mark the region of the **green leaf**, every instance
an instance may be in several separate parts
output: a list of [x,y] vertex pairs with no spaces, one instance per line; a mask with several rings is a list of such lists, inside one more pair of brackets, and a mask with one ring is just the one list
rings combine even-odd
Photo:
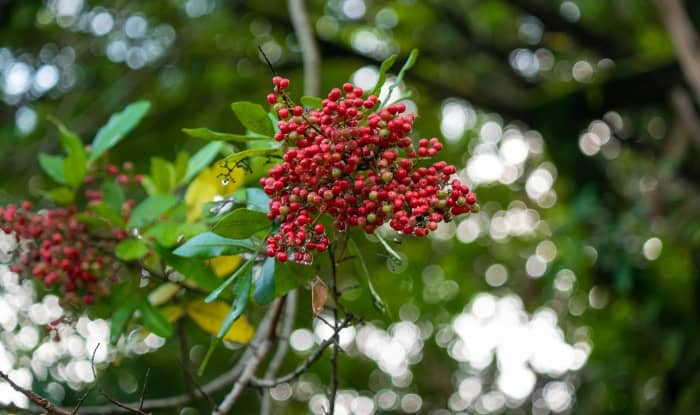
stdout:
[[232,305],[231,310],[228,315],[224,320],[217,336],[219,338],[223,338],[233,324],[242,314],[245,310],[247,306],[250,293],[252,276],[248,274],[237,280],[234,289],[235,298]]
[[255,148],[237,152],[228,156],[221,161],[226,163],[230,165],[234,165],[239,162],[243,161],[243,160],[255,157],[266,157],[270,158],[275,157],[281,157],[281,150],[278,148]]
[[379,70],[378,79],[376,84],[371,94],[376,96],[379,92],[385,81],[386,75],[389,70],[394,64],[397,58],[396,54],[389,56],[386,60],[385,59],[382,63]]
[[[414,66],[418,56],[418,49],[413,49],[410,53],[406,61],[400,71],[395,81],[389,88],[386,99],[388,101],[389,98],[394,89],[400,85],[406,72],[407,71]],[[382,106],[386,105],[383,101]]]
[[267,112],[261,105],[244,101],[236,102],[231,105],[232,109],[245,128],[253,132],[266,136],[274,136],[274,129],[271,121],[268,117]]
[[110,342],[115,345],[126,328],[135,310],[135,306],[133,302],[127,301],[113,312],[111,319],[110,334]]
[[59,156],[51,155],[44,153],[40,153],[38,158],[41,168],[56,182],[62,184],[66,184],[66,181],[64,177],[63,168],[64,158]]
[[217,156],[224,144],[224,143],[216,141],[208,144],[203,147],[192,156],[189,160],[186,174],[182,182],[186,183],[190,181],[203,169],[209,166]]
[[174,195],[161,195],[157,194],[148,197],[134,208],[129,221],[129,227],[142,227],[155,221],[178,203],[178,198]]
[[220,256],[238,254],[245,251],[254,251],[258,246],[249,239],[232,239],[223,237],[211,232],[205,232],[194,237],[187,241],[181,246],[174,250],[173,254],[183,257],[192,258],[210,258]]
[[102,187],[102,197],[103,203],[111,208],[116,212],[120,212],[123,204],[125,200],[125,195],[123,190],[121,186],[114,181],[105,181]]
[[368,285],[373,306],[383,314],[390,315],[386,304],[374,287],[371,275],[368,269],[361,252],[353,239],[349,239],[349,243],[350,253],[355,257],[353,261],[355,267],[364,275]]
[[271,136],[252,134],[254,135],[247,135],[224,133],[213,131],[206,128],[195,128],[193,129],[183,128],[182,131],[192,137],[210,141],[222,141],[240,143],[242,144],[250,141],[261,140],[272,140]]
[[[214,301],[222,294],[227,287],[237,279],[240,275],[249,270],[255,259],[255,256],[253,256],[245,262],[245,263],[238,267],[234,273],[230,276],[207,296],[204,301],[207,303]],[[250,280],[250,273],[248,273],[248,277]]]
[[69,130],[61,121],[56,118],[52,116],[48,116],[47,119],[56,125],[59,131],[59,134],[62,146],[67,154],[80,153],[85,157],[86,157],[85,147],[80,137],[74,132]]
[[152,157],[150,167],[151,172],[150,176],[157,192],[159,193],[166,194],[170,193],[175,187],[175,178],[176,174],[174,165],[163,158],[157,157]]
[[275,260],[272,258],[267,258],[263,263],[260,274],[255,281],[255,288],[253,296],[255,300],[258,304],[267,304],[274,298],[275,292]]
[[165,338],[170,337],[173,333],[173,328],[171,324],[159,310],[153,306],[144,298],[139,304],[139,309],[142,313],[141,318],[146,329],[159,336]]
[[66,187],[60,187],[52,189],[47,196],[53,201],[59,204],[69,204],[73,202],[75,197],[74,190]]
[[127,225],[122,217],[118,212],[120,211],[114,209],[108,205],[103,202],[103,203],[92,205],[89,206],[89,209],[95,213],[98,217],[108,222],[112,225],[123,228]]
[[142,179],[141,185],[150,197],[150,195],[153,195],[158,194],[158,191],[153,181],[149,176],[145,175],[144,175]]
[[304,96],[302,97],[301,97],[300,101],[304,107],[318,109],[322,108],[322,99],[318,97],[310,96]]
[[176,244],[182,232],[182,224],[181,224],[171,220],[157,223],[152,226],[145,232],[144,236],[148,238],[155,238],[160,245],[164,247],[170,247]]
[[379,233],[374,233],[374,235],[379,241],[383,246],[392,261],[397,265],[402,265],[403,259],[400,254],[393,249],[383,238]]
[[146,255],[148,251],[148,247],[143,241],[135,239],[126,239],[118,244],[115,249],[115,253],[118,258],[127,261],[136,260],[142,258]]
[[234,210],[227,214],[219,221],[215,224],[212,230],[217,234],[228,238],[239,239],[247,238],[256,232],[269,228],[271,223],[266,214],[261,212],[242,208]]
[[122,111],[112,115],[106,124],[99,129],[92,143],[92,147],[88,161],[93,162],[108,150],[118,143],[128,133],[137,125],[146,114],[150,108],[150,102],[146,101],[139,101],[129,105]]
[[269,211],[269,207],[270,199],[261,188],[245,188],[235,191],[231,196],[236,200],[244,201],[249,209],[262,212],[267,214]]
[[155,249],[164,261],[168,265],[184,276],[188,280],[195,284],[199,287],[207,291],[214,291],[222,282],[211,269],[211,268],[202,261],[190,258],[184,258],[174,255],[166,249],[157,245]]
[[184,151],[180,151],[177,155],[174,165],[174,170],[175,174],[174,176],[176,184],[180,184],[185,177],[187,171],[189,160],[189,154]]
[[87,170],[87,161],[85,152],[73,151],[63,160],[63,174],[66,184],[67,184],[73,187],[78,187],[82,182]]

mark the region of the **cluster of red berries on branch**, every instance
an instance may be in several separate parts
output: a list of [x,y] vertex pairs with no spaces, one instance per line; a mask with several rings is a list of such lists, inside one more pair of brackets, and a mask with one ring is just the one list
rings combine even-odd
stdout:
[[0,208],[0,228],[4,233],[14,236],[17,248],[14,253],[14,259],[10,269],[20,275],[31,276],[41,280],[47,288],[57,288],[63,292],[63,301],[74,304],[92,304],[96,298],[108,295],[107,281],[115,282],[119,265],[114,255],[115,246],[127,236],[121,229],[115,228],[100,235],[89,231],[87,225],[79,221],[77,206],[57,208],[35,212],[30,202],[24,201],[19,207],[11,204]]
[[453,216],[479,210],[475,194],[468,187],[452,177],[456,172],[456,167],[443,161],[428,163],[443,147],[436,138],[418,140],[417,149],[410,136],[415,116],[407,113],[405,105],[400,103],[381,107],[375,95],[364,98],[364,90],[346,82],[341,89],[333,89],[322,102],[322,108],[305,109],[292,103],[285,91],[289,86],[289,79],[275,76],[273,81],[275,91],[266,97],[279,118],[276,140],[283,142],[283,162],[270,170],[260,183],[266,193],[271,197],[269,218],[280,223],[279,230],[267,241],[267,255],[283,262],[292,259],[297,262],[311,263],[312,251],[323,252],[328,248],[328,239],[323,225],[316,223],[319,216],[324,213],[332,216],[335,230],[345,231],[352,226],[359,226],[370,234],[387,221],[394,230],[408,235],[425,236],[437,228],[439,222],[452,220]]

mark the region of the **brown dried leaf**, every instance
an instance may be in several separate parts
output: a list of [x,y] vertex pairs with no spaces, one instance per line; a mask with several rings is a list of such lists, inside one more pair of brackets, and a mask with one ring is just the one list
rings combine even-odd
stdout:
[[317,275],[311,282],[312,304],[312,310],[314,317],[318,317],[323,309],[327,301],[328,297],[328,288],[324,281]]

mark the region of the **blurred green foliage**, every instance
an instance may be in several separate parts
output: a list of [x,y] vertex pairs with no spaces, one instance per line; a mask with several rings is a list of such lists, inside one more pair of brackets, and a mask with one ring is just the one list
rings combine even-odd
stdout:
[[[379,327],[388,327],[408,304],[418,308],[420,322],[432,328],[408,386],[394,388],[423,396],[422,414],[446,407],[461,374],[475,371],[454,360],[435,339],[480,291],[502,296],[515,292],[529,314],[544,307],[555,310],[564,339],[589,343],[592,351],[582,369],[557,376],[540,374],[531,398],[503,411],[510,413],[542,413],[545,383],[562,378],[575,390],[572,413],[696,413],[700,388],[700,282],[699,147],[670,102],[670,91],[685,84],[673,50],[652,1],[541,0],[315,1],[307,2],[322,54],[322,92],[344,83],[359,68],[370,65],[376,69],[385,57],[396,52],[401,63],[415,47],[422,54],[402,85],[418,108],[417,135],[441,137],[445,104],[450,98],[467,100],[475,118],[457,139],[448,141],[443,157],[463,167],[478,153],[483,126],[490,121],[531,133],[531,153],[512,182],[493,180],[476,187],[483,209],[480,234],[465,244],[457,237],[412,240],[390,245],[406,257],[406,270],[392,269],[379,243],[358,238],[374,286],[391,312],[391,318],[376,312],[364,280],[349,269],[341,269],[341,286],[361,286],[347,293],[347,307]],[[245,130],[229,107],[234,100],[261,103],[271,87],[269,70],[257,54],[258,45],[269,55],[276,70],[292,80],[292,96],[302,96],[301,54],[283,2],[193,0],[88,2],[74,15],[56,16],[61,1],[31,2],[0,0],[0,62],[4,69],[0,123],[0,203],[5,204],[28,198],[47,207],[51,178],[43,174],[37,154],[60,154],[62,135],[48,119],[53,116],[87,142],[112,114],[141,99],[151,102],[150,111],[108,157],[111,162],[135,161],[136,171],[148,173],[156,160],[171,164],[173,177],[159,177],[170,168],[156,168],[151,175],[155,193],[182,193],[175,159],[183,151],[193,154],[206,144],[187,127],[242,134]],[[184,392],[183,370],[172,362],[179,357],[177,341],[169,341],[158,352],[118,359],[100,376],[107,393],[124,400],[135,399],[118,385],[125,374],[142,380],[145,366],[152,369],[147,398]],[[370,359],[342,354],[340,361],[341,387],[364,392],[393,387]],[[60,68],[58,81],[49,91],[9,94],[9,61],[24,62],[35,70],[47,63]],[[296,328],[311,328],[311,295],[304,285],[314,274],[328,271],[322,263],[287,271],[302,286]],[[494,218],[527,210],[536,216],[530,233],[497,235]],[[554,178],[555,202],[536,201],[528,190],[528,178],[544,165]],[[581,138],[597,119],[608,124],[612,144],[586,156]],[[556,255],[535,278],[526,265],[544,239],[556,245]],[[202,384],[235,363],[239,353],[220,347],[215,351]],[[201,359],[210,337],[190,321],[184,323],[195,360]],[[147,20],[148,34],[131,38],[122,33],[126,18],[137,15]],[[108,11],[115,20],[109,34],[97,36],[91,22],[99,11]],[[507,281],[489,285],[484,276],[494,263],[507,268]],[[329,377],[329,364],[321,360],[308,377],[322,386]],[[453,282],[445,295],[431,281],[430,266],[439,266],[441,278]],[[481,373],[485,392],[491,389],[499,366],[494,360]],[[306,413],[308,403],[291,399],[277,413]],[[573,271],[575,282],[569,291],[556,287],[564,269]],[[258,399],[241,400],[240,413],[257,412]],[[304,356],[291,351],[281,372],[291,370]],[[252,305],[247,311],[249,321],[258,321],[265,308]],[[700,28],[700,6],[687,1],[689,13]],[[83,392],[67,388],[65,405],[78,401]],[[132,303],[113,314],[116,321],[135,311]],[[660,254],[649,253],[653,237],[663,242]],[[158,317],[150,316],[163,333],[173,329]],[[151,310],[143,300],[137,306],[147,319]],[[257,398],[257,392],[249,389],[245,397]],[[206,413],[206,401],[194,406]],[[119,40],[128,48],[119,55]],[[69,189],[76,180],[64,177]],[[36,381],[37,392],[47,385]]]

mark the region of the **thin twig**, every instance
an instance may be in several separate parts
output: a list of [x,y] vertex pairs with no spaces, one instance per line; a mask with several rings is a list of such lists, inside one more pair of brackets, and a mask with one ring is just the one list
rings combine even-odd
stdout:
[[150,368],[147,368],[145,374],[144,381],[141,393],[138,409],[141,410],[143,409],[143,406],[146,389],[150,372]]
[[693,105],[692,99],[685,89],[676,86],[671,92],[670,99],[672,107],[676,112],[687,132],[698,149],[700,149],[700,121]]
[[303,363],[299,365],[293,370],[285,375],[272,379],[266,379],[252,378],[250,381],[250,385],[256,387],[261,387],[270,388],[280,384],[293,381],[307,371],[315,363],[322,357],[324,351],[329,347],[334,344],[334,337],[339,331],[347,327],[353,322],[354,318],[352,315],[347,315],[343,321],[339,324],[337,332],[333,332],[334,335],[323,341],[314,352],[305,359]]

